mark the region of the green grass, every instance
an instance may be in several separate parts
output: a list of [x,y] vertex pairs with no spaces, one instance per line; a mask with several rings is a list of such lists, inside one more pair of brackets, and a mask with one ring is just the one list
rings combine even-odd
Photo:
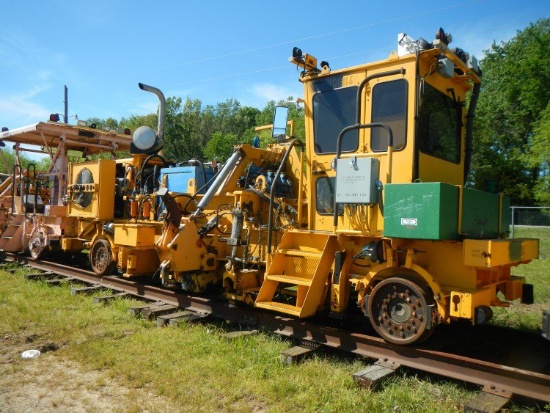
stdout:
[[[11,335],[34,336],[36,342],[53,342],[61,347],[54,353],[57,359],[77,361],[85,371],[99,371],[135,392],[146,390],[166,398],[184,411],[278,412],[389,411],[426,412],[443,412],[460,411],[464,402],[472,398],[475,390],[455,382],[435,379],[405,370],[394,377],[378,392],[359,389],[351,376],[368,365],[366,360],[326,350],[317,351],[314,356],[299,365],[285,366],[280,361],[280,351],[292,346],[291,342],[274,335],[259,334],[228,341],[222,333],[231,326],[220,324],[190,324],[177,328],[157,328],[154,323],[134,318],[128,310],[133,302],[129,300],[117,300],[108,305],[95,305],[90,296],[71,296],[67,288],[50,287],[40,282],[24,280],[21,275],[2,272],[0,276],[0,338]],[[4,373],[17,372],[23,362],[14,354],[10,366]],[[141,411],[140,405],[129,406],[125,411]]]
[[509,308],[493,308],[494,312],[494,317],[491,323],[498,325],[507,326],[533,332],[540,332],[542,321],[542,314],[543,310],[550,310],[550,228],[522,227],[516,227],[514,233],[515,238],[535,238],[539,239],[539,259],[534,260],[527,264],[520,265],[512,269],[512,274],[526,276],[526,282],[534,285],[534,296],[535,304],[531,305],[525,305],[518,302],[513,302]]

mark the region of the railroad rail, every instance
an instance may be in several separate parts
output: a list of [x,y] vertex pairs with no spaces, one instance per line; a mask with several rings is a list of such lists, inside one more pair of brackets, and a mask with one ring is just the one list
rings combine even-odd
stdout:
[[106,276],[99,278],[90,271],[57,263],[35,260],[15,254],[6,254],[3,260],[14,262],[37,269],[50,272],[102,287],[125,293],[140,298],[172,305],[178,308],[204,314],[233,322],[258,326],[263,330],[293,338],[313,342],[328,347],[381,361],[387,365],[402,366],[441,376],[482,386],[484,391],[497,394],[522,396],[550,403],[550,374],[473,358],[436,349],[400,346],[388,343],[377,337],[349,332],[338,328],[331,328],[300,320],[257,311],[253,312],[246,308],[232,305],[222,300],[192,296],[114,276]]

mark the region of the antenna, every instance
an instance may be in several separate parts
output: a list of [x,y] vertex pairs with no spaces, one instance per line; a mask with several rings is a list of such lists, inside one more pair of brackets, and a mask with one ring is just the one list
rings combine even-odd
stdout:
[[64,85],[64,123],[67,124],[68,124],[68,89],[66,85]]

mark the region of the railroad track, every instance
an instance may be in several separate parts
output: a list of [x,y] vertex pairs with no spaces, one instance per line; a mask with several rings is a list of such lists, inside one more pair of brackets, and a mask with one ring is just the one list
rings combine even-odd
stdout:
[[[114,276],[106,276],[99,278],[90,271],[57,263],[35,260],[15,254],[6,254],[4,260],[18,263],[36,269],[72,278],[97,286],[128,294],[132,296],[173,306],[177,309],[215,317],[232,322],[256,326],[262,330],[348,352],[358,355],[378,360],[377,367],[390,371],[402,366],[481,386],[482,390],[480,396],[508,400],[514,395],[521,396],[550,403],[550,347],[547,341],[541,338],[537,345],[541,350],[540,360],[532,360],[528,366],[537,368],[525,368],[511,364],[507,365],[495,360],[466,356],[455,350],[463,339],[461,335],[459,340],[430,340],[430,344],[420,347],[407,347],[390,344],[377,337],[354,333],[335,327],[322,326],[310,321],[300,320],[232,305],[222,300],[192,296]],[[515,343],[511,351],[533,357],[533,347],[528,344],[523,348],[517,348]],[[525,339],[522,335],[516,340],[525,344]],[[494,348],[492,354],[502,354],[498,348]],[[508,331],[501,332],[504,337],[511,337]],[[445,347],[455,348],[452,352],[444,351]],[[536,336],[530,335],[529,340],[536,340]],[[369,380],[368,371],[364,376]],[[452,334],[442,334],[448,337]],[[487,334],[494,335],[494,331]]]

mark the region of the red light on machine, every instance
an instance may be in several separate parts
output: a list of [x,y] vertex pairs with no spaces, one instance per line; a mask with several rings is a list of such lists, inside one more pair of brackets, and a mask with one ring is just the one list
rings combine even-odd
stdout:
[[203,246],[203,241],[202,239],[198,239],[196,242],[196,246],[200,248]]
[[53,122],[59,122],[60,118],[59,114],[50,114],[49,120]]

